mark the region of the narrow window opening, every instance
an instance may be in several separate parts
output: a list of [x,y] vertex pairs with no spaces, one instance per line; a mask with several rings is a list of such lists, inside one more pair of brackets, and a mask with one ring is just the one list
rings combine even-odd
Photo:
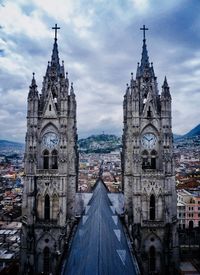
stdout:
[[151,169],[156,169],[156,158],[154,157],[155,158],[151,158]]
[[189,229],[192,230],[194,226],[194,224],[192,220],[190,221],[189,222]]
[[151,107],[149,105],[149,108],[147,112],[147,117],[150,118],[152,117]]
[[151,246],[149,250],[149,271],[151,272],[155,272],[156,270],[156,263],[155,250],[154,246]]
[[47,150],[45,150],[43,154],[43,169],[49,169],[49,151]]
[[43,251],[43,268],[44,274],[49,274],[50,270],[50,252],[48,247],[45,247]]
[[45,220],[50,220],[50,199],[48,193],[45,197],[44,213],[44,216]]
[[142,165],[142,169],[147,169],[151,168],[150,165],[150,164],[147,157],[143,157]]
[[150,164],[148,158],[148,151],[144,150],[146,151],[143,151],[142,156],[142,169],[146,169],[150,168]]
[[151,195],[150,200],[150,220],[155,220],[155,196],[153,195]]
[[53,150],[52,153],[52,169],[58,169],[58,154],[56,150]]
[[51,103],[49,106],[49,111],[51,111]]
[[156,161],[157,153],[154,149],[151,153],[151,164],[150,162],[151,169],[156,169]]

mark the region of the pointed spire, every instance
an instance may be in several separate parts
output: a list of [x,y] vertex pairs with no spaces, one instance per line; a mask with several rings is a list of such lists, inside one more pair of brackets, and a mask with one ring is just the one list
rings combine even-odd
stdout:
[[152,63],[150,67],[150,65],[148,53],[147,49],[146,40],[145,31],[149,29],[145,27],[145,25],[142,26],[144,27],[139,29],[143,31],[143,41],[142,52],[141,63],[137,65],[139,66],[137,68],[136,78],[144,76],[144,73],[150,77],[155,77],[153,66]]
[[33,71],[32,75],[33,75],[31,84],[31,88],[36,88],[37,87],[35,77],[35,73]]
[[167,81],[167,79],[165,75],[163,86],[161,87],[165,88],[169,88]]
[[142,53],[141,63],[142,71],[145,67],[149,67],[149,60],[147,48],[146,43],[146,39],[143,39],[143,42]]
[[70,95],[74,95],[74,93],[73,82],[71,82]]
[[134,86],[133,72],[131,72],[131,78],[130,83],[130,87],[133,88]]
[[33,71],[33,76],[31,82],[31,86],[30,84],[28,98],[31,98],[35,96],[35,95],[38,96],[37,87],[36,81],[35,78],[35,74]]
[[53,47],[52,55],[51,60],[51,65],[60,66],[59,61],[58,47],[57,43],[57,39],[55,39]]
[[128,82],[126,85],[126,91],[125,95],[126,97],[130,96],[130,88]]
[[66,83],[65,81],[67,88],[69,87],[69,83],[68,72],[66,72],[66,78],[65,79]]
[[149,67],[149,59],[147,49],[146,42],[145,31],[149,29],[145,27],[145,25],[142,26],[144,27],[139,29],[143,31],[143,45],[142,54],[141,65],[144,69],[146,66]]
[[57,30],[61,28],[56,26],[58,25],[56,23],[54,28],[53,26],[52,29],[55,30],[55,35],[53,48],[51,61],[51,65],[55,65],[57,68],[58,69],[60,68],[59,59],[58,51],[57,36]]
[[151,75],[155,77],[153,65],[153,62],[151,62]]
[[167,80],[166,76],[165,76],[163,84],[162,89],[161,97],[167,98],[171,98],[170,91]]
[[140,76],[140,63],[138,61],[137,65],[136,78]]

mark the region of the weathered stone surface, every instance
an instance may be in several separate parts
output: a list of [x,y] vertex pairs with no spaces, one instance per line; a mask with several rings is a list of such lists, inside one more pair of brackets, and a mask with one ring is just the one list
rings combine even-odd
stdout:
[[26,138],[25,161],[25,172],[23,202],[23,221],[22,238],[21,261],[22,274],[27,274],[28,270],[33,270],[34,275],[41,272],[54,274],[58,274],[56,269],[64,249],[64,246],[72,226],[75,214],[75,201],[78,171],[76,138],[77,140],[76,125],[76,104],[75,95],[72,86],[69,94],[69,83],[68,76],[64,74],[64,63],[60,65],[59,60],[57,43],[57,39],[55,39],[52,56],[52,60],[48,63],[46,74],[43,81],[42,94],[38,94],[36,82],[34,75],[28,96],[27,129]]
[[151,274],[157,272],[160,274],[173,274],[174,268],[178,262],[178,244],[176,228],[176,196],[174,172],[171,115],[171,98],[169,89],[166,78],[163,85],[161,95],[159,95],[156,79],[154,74],[153,65],[149,64],[146,43],[144,38],[141,64],[138,65],[136,78],[134,81],[132,74],[130,85],[127,89],[124,99],[124,109],[123,151],[122,155],[123,179],[126,221],[129,229],[134,241],[136,251],[141,261],[144,274]]

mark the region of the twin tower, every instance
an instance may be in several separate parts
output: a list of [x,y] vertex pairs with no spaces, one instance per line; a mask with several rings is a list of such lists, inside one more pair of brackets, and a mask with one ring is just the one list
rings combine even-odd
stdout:
[[[75,221],[76,203],[76,196],[78,180],[78,162],[76,116],[76,101],[72,82],[70,85],[68,76],[64,68],[64,62],[60,64],[58,52],[57,37],[58,28],[55,24],[55,37],[52,55],[44,77],[41,94],[38,93],[36,81],[34,75],[30,87],[28,97],[27,126],[25,156],[25,170],[22,215],[23,224],[21,238],[21,274],[59,274],[59,268]],[[125,207],[124,215],[136,255],[143,274],[173,274],[173,270],[176,266],[178,261],[178,238],[176,228],[176,196],[173,155],[173,139],[171,121],[171,97],[167,79],[164,80],[161,95],[158,91],[157,82],[152,63],[150,65],[146,44],[145,33],[146,29],[143,25],[144,36],[141,63],[137,66],[136,80],[132,76],[124,97],[123,109],[124,113],[124,119],[122,161],[122,187],[124,195]]]

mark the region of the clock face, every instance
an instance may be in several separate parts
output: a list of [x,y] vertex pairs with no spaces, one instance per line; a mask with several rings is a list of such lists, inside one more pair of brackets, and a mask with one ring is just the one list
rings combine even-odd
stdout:
[[154,147],[156,143],[157,138],[156,137],[153,133],[147,133],[143,135],[141,141],[141,142],[143,146],[144,147],[148,149],[150,149]]
[[47,146],[49,148],[53,148],[57,146],[59,142],[59,138],[58,138],[57,134],[56,134],[52,132],[49,132],[45,134],[44,135],[42,139],[42,141],[43,145]]

